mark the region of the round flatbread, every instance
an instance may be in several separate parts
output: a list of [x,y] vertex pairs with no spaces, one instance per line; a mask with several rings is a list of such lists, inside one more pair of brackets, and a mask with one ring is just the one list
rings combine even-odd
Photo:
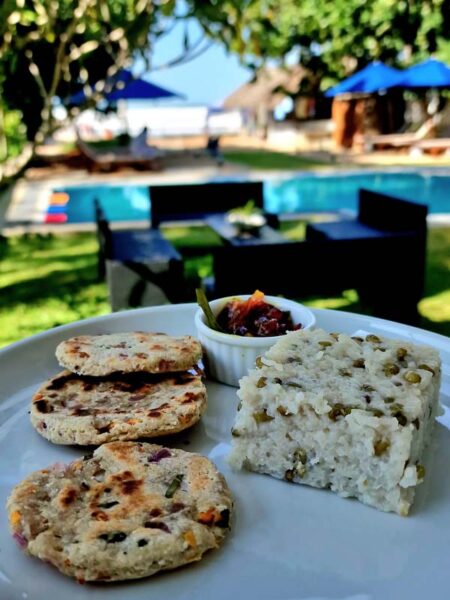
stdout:
[[204,552],[220,545],[229,529],[232,500],[226,482],[211,461],[199,455],[151,444],[128,442],[113,442],[99,447],[91,457],[77,460],[67,465],[56,465],[33,473],[14,488],[7,504],[11,529],[16,540],[28,553],[52,564],[64,573],[81,581],[112,581],[145,577],[201,559]]
[[30,415],[32,424],[42,436],[54,443],[63,444],[97,445],[108,441],[129,440],[173,434],[192,426],[198,421],[206,408],[207,398],[206,390],[200,376],[185,372],[163,375],[144,373],[122,374],[100,378],[80,376],[67,371],[63,372],[43,384],[33,397]]
[[56,356],[61,366],[77,374],[93,376],[103,376],[118,372],[125,373],[143,371],[154,373],[177,372],[187,370],[196,364],[201,357],[202,351],[200,343],[194,338],[190,336],[175,337],[160,333],[131,332],[118,334],[78,336],[62,342],[57,346]]

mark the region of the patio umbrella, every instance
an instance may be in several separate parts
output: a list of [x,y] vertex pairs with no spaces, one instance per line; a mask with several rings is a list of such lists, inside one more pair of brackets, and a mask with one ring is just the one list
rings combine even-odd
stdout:
[[450,88],[450,67],[444,63],[435,59],[429,59],[410,68],[403,72],[403,76],[400,83],[402,87],[411,88]]
[[398,86],[402,76],[402,72],[398,70],[385,65],[381,62],[376,61],[370,64],[360,71],[349,77],[325,92],[325,97],[334,97],[341,94],[348,93],[371,93],[397,86]]
[[[130,71],[126,70],[121,70],[115,77],[110,79],[107,84],[112,91],[105,94],[104,98],[109,102],[114,102],[118,100],[129,100],[136,99],[147,100],[174,97],[183,98],[184,96],[166,89],[142,79],[135,79]],[[81,90],[68,99],[67,104],[76,105],[83,103],[86,99],[85,90]]]

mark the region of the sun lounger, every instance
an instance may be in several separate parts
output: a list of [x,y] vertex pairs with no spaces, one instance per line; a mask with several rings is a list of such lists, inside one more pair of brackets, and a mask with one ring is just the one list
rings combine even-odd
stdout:
[[450,155],[450,138],[434,138],[432,139],[423,140],[414,144],[411,148],[410,152],[411,156],[420,156],[424,154],[439,155]]
[[129,166],[151,170],[162,170],[162,165],[161,159],[164,153],[154,147],[140,145],[138,150],[134,147],[118,147],[107,151],[97,152],[77,135],[77,145],[81,153],[88,159],[91,170],[110,171],[116,168],[125,167]]
[[411,147],[420,141],[435,135],[435,129],[438,122],[437,116],[436,116],[425,121],[417,131],[412,133],[408,132],[402,133],[391,134],[371,136],[363,136],[360,142],[363,146],[365,151],[371,151],[375,149],[385,149],[394,148],[398,149]]

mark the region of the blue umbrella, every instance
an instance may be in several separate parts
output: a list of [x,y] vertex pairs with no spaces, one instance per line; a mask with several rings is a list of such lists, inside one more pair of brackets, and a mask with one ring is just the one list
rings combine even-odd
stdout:
[[398,86],[402,76],[402,72],[398,70],[385,65],[378,61],[370,64],[360,71],[349,77],[325,92],[325,97],[334,97],[341,94],[348,93],[371,93],[393,87]]
[[404,71],[400,86],[410,88],[427,88],[450,87],[450,68],[444,63],[435,59],[429,59]]
[[[151,83],[142,79],[135,79],[130,71],[126,70],[121,70],[115,77],[108,80],[107,85],[112,91],[105,94],[104,98],[109,102],[112,102],[123,99],[143,99],[147,100],[174,97],[182,98],[183,96],[177,93],[173,92]],[[86,96],[83,89],[69,98],[67,103],[73,105],[81,104],[86,101]]]

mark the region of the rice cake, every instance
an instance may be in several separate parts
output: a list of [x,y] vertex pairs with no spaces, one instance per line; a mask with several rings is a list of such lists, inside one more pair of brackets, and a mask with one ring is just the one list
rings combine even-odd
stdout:
[[95,445],[118,440],[133,440],[144,437],[154,437],[176,433],[194,425],[206,409],[207,399],[206,389],[200,376],[189,373],[179,373],[160,375],[144,373],[122,374],[100,378],[80,376],[68,371],[64,371],[42,385],[33,398],[30,416],[32,424],[41,435],[53,443],[66,444]]
[[424,450],[430,440],[436,416],[439,412],[440,358],[433,348],[369,335],[364,339],[343,334],[329,334],[321,329],[294,331],[281,338],[257,363],[257,367],[240,381],[239,395],[241,404],[233,430],[231,464],[239,468],[243,467],[289,481],[333,490],[343,497],[354,497],[379,509],[407,515],[413,502],[416,486],[424,480]]
[[52,564],[65,574],[82,581],[113,581],[145,577],[201,559],[205,551],[218,547],[229,531],[232,500],[227,484],[212,462],[199,455],[150,444],[127,442],[112,442],[99,447],[91,457],[82,458],[67,465],[56,465],[33,473],[13,489],[7,504],[11,529],[14,537],[27,553]]
[[161,333],[131,332],[125,333],[98,335],[88,335],[78,336],[62,342],[57,346],[56,356],[61,366],[77,374],[93,376],[103,376],[118,372],[124,373],[144,371],[152,373],[175,372],[188,370],[196,364],[203,354],[200,343],[191,336],[171,336]]

